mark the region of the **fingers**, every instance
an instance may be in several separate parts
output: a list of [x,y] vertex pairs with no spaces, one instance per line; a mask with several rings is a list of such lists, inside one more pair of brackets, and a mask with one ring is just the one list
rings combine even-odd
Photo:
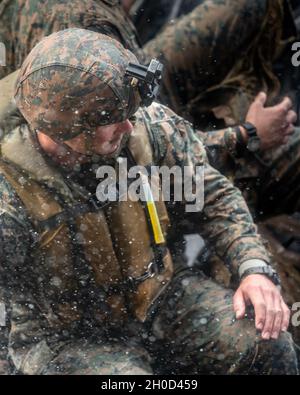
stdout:
[[292,101],[289,97],[285,97],[279,104],[273,107],[273,108],[275,111],[279,111],[283,113],[283,114],[287,114],[291,109],[293,105]]
[[288,143],[290,136],[291,135],[287,135],[283,137],[281,145],[284,145]]
[[293,125],[291,125],[284,129],[282,131],[282,138],[280,144],[283,145],[287,144],[289,140],[291,135],[295,132],[295,129]]
[[264,326],[262,332],[262,338],[267,340],[271,338],[276,339],[278,338],[281,331],[286,331],[288,327],[289,323],[290,316],[290,312],[279,293],[275,292],[264,292],[264,297],[266,305],[266,317]]
[[283,313],[282,323],[281,330],[283,331],[287,331],[289,324],[290,318],[290,314],[291,314],[289,309],[283,300],[282,298],[281,300],[281,306]]
[[288,137],[292,135],[295,131],[295,127],[293,125],[289,125],[286,129],[284,129],[282,133],[284,138],[286,136]]
[[244,317],[246,308],[244,299],[243,294],[239,289],[235,294],[233,298],[233,307],[236,314],[236,319],[240,319]]
[[254,103],[258,104],[263,107],[266,103],[267,99],[267,97],[266,93],[262,92],[260,92],[256,97],[254,101]]
[[266,319],[266,305],[263,294],[260,288],[256,288],[251,294],[251,298],[250,299],[255,311],[255,325],[258,330],[262,330],[264,328]]
[[282,326],[283,312],[281,304],[281,297],[277,296],[274,301],[275,311],[275,315],[272,332],[271,333],[271,338],[276,339],[277,339],[281,330]]
[[234,305],[237,310],[240,303],[240,298],[242,295],[244,304],[249,302],[253,305],[255,312],[255,323],[256,329],[260,330],[263,339],[277,339],[281,331],[285,331],[288,329],[290,317],[290,311],[284,302],[278,288],[265,276],[257,274],[247,276],[245,279],[243,279],[235,297]]
[[291,110],[289,111],[288,112],[286,118],[286,122],[290,124],[292,124],[296,123],[297,119],[297,115],[295,111]]
[[293,110],[289,110],[286,116],[284,124],[282,125],[282,129],[281,131],[282,135],[282,139],[281,144],[287,144],[289,139],[289,136],[293,134],[295,130],[295,128],[293,124],[297,121],[297,115]]
[[266,304],[266,318],[264,326],[262,332],[262,338],[268,340],[266,339],[270,339],[272,333],[275,316],[275,308],[273,294],[270,292],[266,292],[265,290],[264,295],[264,296]]

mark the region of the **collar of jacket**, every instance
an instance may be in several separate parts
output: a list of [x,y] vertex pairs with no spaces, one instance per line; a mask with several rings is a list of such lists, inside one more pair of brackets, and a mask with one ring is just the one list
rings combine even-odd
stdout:
[[37,144],[32,136],[27,124],[22,124],[21,126],[17,127],[4,137],[1,143],[1,158],[6,161],[12,164],[24,173],[24,175],[35,181],[59,192],[64,198],[67,204],[72,204],[79,198],[88,198],[88,192],[82,187],[74,183],[67,184],[61,172],[49,163],[39,150]]

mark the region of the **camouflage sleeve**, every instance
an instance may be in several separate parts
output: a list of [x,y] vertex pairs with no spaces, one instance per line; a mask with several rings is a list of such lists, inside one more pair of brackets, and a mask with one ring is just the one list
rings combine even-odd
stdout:
[[138,48],[135,29],[119,3],[116,1],[112,2],[100,0],[76,0],[68,1],[46,0],[41,1],[29,0],[0,0],[0,41],[5,45],[6,51],[6,59],[5,66],[1,67],[0,61],[0,79],[19,68],[32,48],[44,37],[49,35],[54,32],[70,28],[80,28],[94,31],[108,35],[117,39],[125,46],[143,59],[142,53]]
[[[258,233],[247,206],[239,190],[232,185],[228,180],[209,164],[203,144],[198,138],[190,124],[167,108],[159,105],[154,105],[151,109],[152,125],[151,129],[155,135],[160,137],[165,147],[162,159],[156,158],[162,164],[171,167],[176,165],[182,167],[192,165],[193,171],[198,166],[203,166],[204,172],[204,205],[201,212],[185,213],[186,201],[177,204],[176,211],[178,207],[184,217],[189,216],[195,224],[197,231],[212,243],[215,251],[230,268],[233,273],[237,274],[239,266],[244,262],[251,259],[260,259],[269,263],[270,258]],[[193,174],[193,189],[197,189],[195,182],[195,174]],[[158,151],[154,143],[154,153]]]
[[197,131],[198,136],[208,150],[209,154],[210,163],[223,174],[231,180],[234,176],[236,165],[236,159],[237,161],[240,155],[238,149],[236,132],[230,127],[225,129],[205,132]]
[[[194,100],[198,102],[203,93],[213,86],[220,84],[226,77],[237,61],[237,54],[245,51],[251,41],[259,31],[258,26],[262,26],[267,10],[267,0],[256,0],[250,2],[246,0],[213,0],[202,2],[188,14],[166,25],[164,29],[143,47],[148,58],[157,57],[164,63],[165,67],[164,85],[167,92],[167,102],[176,112],[185,113],[185,108],[188,103]],[[282,0],[275,1],[271,3],[281,2]],[[243,20],[246,15],[247,23]]]
[[26,270],[25,262],[30,242],[30,226],[24,208],[9,183],[5,180],[4,176],[0,174],[0,267],[0,300],[1,304],[0,315],[0,375],[9,374],[10,370],[9,364],[7,358],[10,315],[12,301],[17,297],[17,293],[22,291],[23,288],[20,279],[25,274]]
[[30,235],[33,231],[24,207],[16,194],[14,190],[6,180],[4,176],[0,174],[0,237],[1,275],[2,281],[4,276],[10,278],[10,281],[15,281],[15,276],[16,272],[21,271],[27,256],[28,251],[30,244]]

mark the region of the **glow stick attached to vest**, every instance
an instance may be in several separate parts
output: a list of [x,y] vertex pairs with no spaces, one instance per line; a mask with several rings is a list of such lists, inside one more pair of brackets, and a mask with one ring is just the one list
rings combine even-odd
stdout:
[[142,182],[143,193],[145,198],[147,208],[153,232],[154,238],[156,244],[161,244],[165,243],[165,239],[162,231],[160,221],[158,216],[156,207],[151,189],[148,179],[145,175],[140,173]]

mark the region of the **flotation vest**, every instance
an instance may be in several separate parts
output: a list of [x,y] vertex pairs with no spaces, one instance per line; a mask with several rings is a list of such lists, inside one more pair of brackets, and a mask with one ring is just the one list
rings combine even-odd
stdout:
[[[142,202],[126,201],[111,203],[100,208],[87,203],[87,198],[76,192],[68,185],[60,172],[48,164],[45,159],[31,143],[30,136],[27,125],[23,125],[4,138],[1,147],[0,171],[6,178],[16,192],[26,209],[36,235],[35,241],[31,248],[33,270],[38,280],[45,298],[53,308],[45,313],[54,325],[65,326],[80,319],[82,313],[78,301],[84,289],[93,299],[93,315],[103,321],[119,321],[133,314],[139,321],[144,321],[150,306],[171,280],[173,271],[172,259],[165,243],[156,246],[147,214]],[[153,161],[152,149],[144,122],[137,122],[127,146],[138,165],[149,166]],[[163,200],[155,203],[162,232],[166,237],[169,222],[168,214]]]

